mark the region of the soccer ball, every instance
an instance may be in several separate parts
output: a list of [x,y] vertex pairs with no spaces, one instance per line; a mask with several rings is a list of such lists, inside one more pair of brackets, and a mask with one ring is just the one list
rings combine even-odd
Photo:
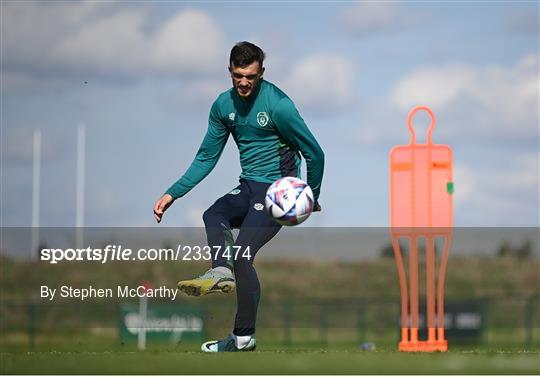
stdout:
[[267,191],[265,201],[266,210],[279,224],[287,226],[297,225],[303,222],[309,217],[313,210],[314,202],[313,194],[311,189],[305,182],[298,178],[292,177],[284,177],[274,182]]

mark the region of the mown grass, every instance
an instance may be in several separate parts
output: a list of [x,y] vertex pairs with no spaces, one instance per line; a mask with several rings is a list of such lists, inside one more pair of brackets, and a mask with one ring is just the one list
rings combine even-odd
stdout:
[[430,354],[408,354],[385,350],[370,352],[351,350],[330,351],[326,350],[284,350],[263,348],[253,353],[215,354],[204,354],[194,351],[100,352],[49,352],[27,353],[1,353],[1,373],[6,374],[245,374],[489,374],[540,374],[539,354],[514,351],[481,351],[475,350]]
[[264,337],[259,340],[257,351],[252,353],[218,354],[201,354],[199,342],[163,343],[149,343],[146,351],[138,352],[135,343],[121,343],[112,330],[98,335],[54,334],[39,337],[32,352],[28,352],[28,345],[23,335],[6,337],[0,341],[0,373],[5,374],[540,374],[540,349],[532,347],[527,349],[516,346],[482,346],[452,345],[447,353],[417,354],[397,352],[395,342],[377,342],[375,351],[362,351],[357,342],[333,342],[322,346],[318,341],[308,342],[296,342],[290,345]]

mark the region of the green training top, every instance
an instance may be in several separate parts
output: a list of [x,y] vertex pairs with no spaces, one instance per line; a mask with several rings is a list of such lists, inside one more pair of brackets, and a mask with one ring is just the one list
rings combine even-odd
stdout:
[[300,152],[306,161],[307,169],[307,182],[312,189],[316,202],[319,196],[324,167],[324,153],[289,97],[272,83],[262,80],[260,84],[247,99],[240,98],[233,87],[221,94],[213,104],[210,112],[208,130],[193,162],[184,175],[165,192],[175,199],[183,196],[208,175],[216,164],[226,144],[230,133],[239,148],[242,171],[240,178],[261,182],[271,183],[282,177],[289,176],[299,177],[301,163]]

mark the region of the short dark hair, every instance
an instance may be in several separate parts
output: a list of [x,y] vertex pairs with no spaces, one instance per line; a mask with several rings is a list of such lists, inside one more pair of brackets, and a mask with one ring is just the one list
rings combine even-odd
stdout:
[[244,67],[251,64],[256,61],[258,61],[261,67],[265,58],[265,54],[262,49],[257,46],[256,45],[246,41],[238,42],[232,49],[230,55],[230,60],[229,62],[230,66],[240,67]]

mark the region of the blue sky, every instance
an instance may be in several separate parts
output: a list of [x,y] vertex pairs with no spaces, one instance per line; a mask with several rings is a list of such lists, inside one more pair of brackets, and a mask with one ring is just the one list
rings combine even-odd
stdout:
[[[205,134],[208,111],[217,95],[231,86],[226,70],[228,53],[235,42],[246,39],[259,44],[267,53],[265,78],[288,92],[325,151],[327,160],[321,199],[323,212],[312,217],[305,226],[388,226],[388,152],[393,145],[408,143],[406,116],[411,107],[422,104],[432,107],[438,119],[433,141],[449,145],[454,149],[455,226],[539,226],[539,2],[342,2],[338,3],[158,2],[2,2],[2,183],[2,225],[27,226],[31,222],[32,131],[40,128],[43,140],[41,225],[46,226],[73,226],[75,221],[76,143],[77,124],[84,123],[87,133],[85,224],[91,226],[153,226],[152,207],[157,197],[186,170]],[[235,143],[230,139],[222,158],[210,176],[168,211],[162,226],[202,226],[201,212],[236,185],[240,170]]]

